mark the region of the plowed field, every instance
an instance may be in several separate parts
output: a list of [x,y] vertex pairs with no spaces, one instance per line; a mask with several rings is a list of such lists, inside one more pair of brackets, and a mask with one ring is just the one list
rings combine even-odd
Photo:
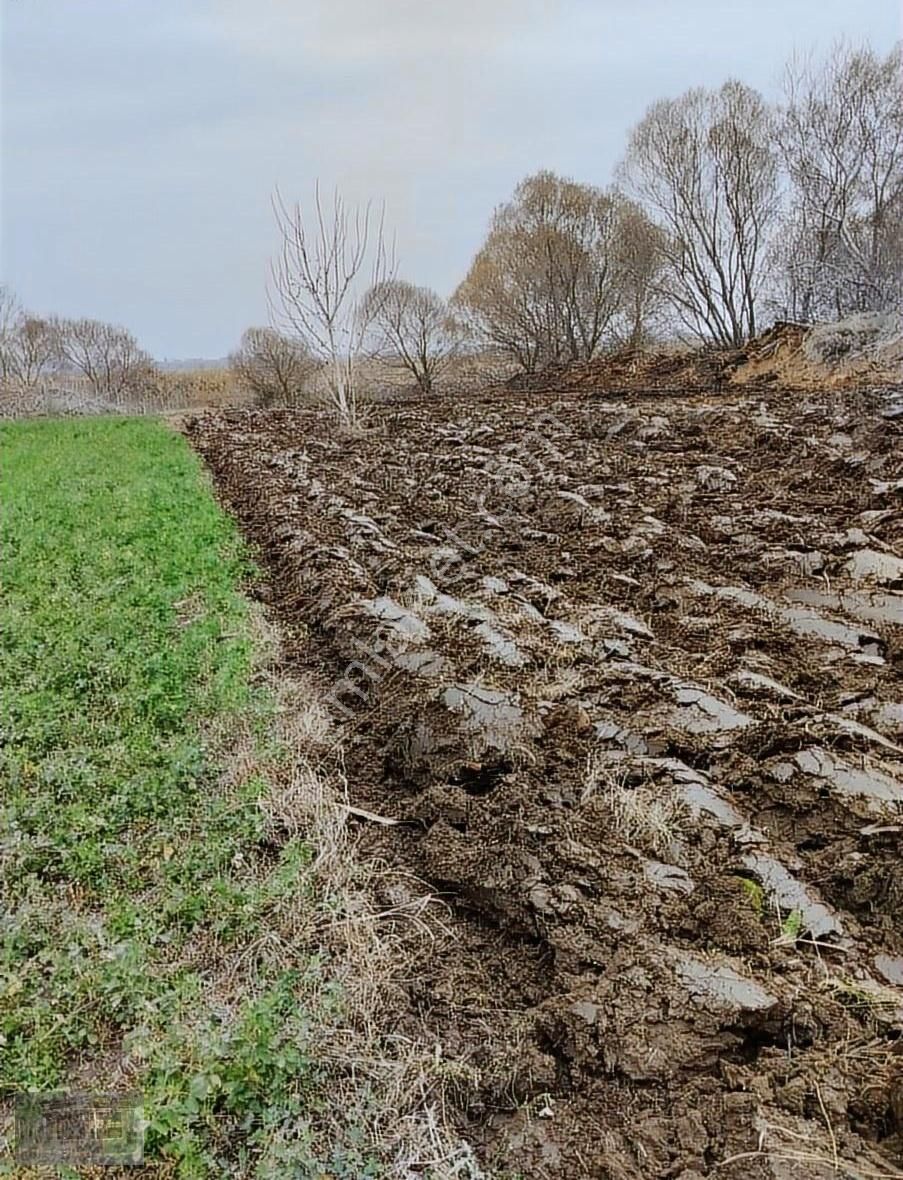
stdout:
[[899,410],[877,395],[725,392],[708,395],[514,393],[385,409],[366,435],[343,436],[318,411],[234,411],[198,418],[186,427],[267,570],[261,592],[282,624],[287,662],[315,671],[344,727],[350,804],[396,823],[359,822],[362,851],[409,869],[450,907],[430,973],[409,982],[411,1027],[427,1031],[460,1074],[459,1129],[489,1168],[530,1178],[867,1177],[903,1175],[903,426]]

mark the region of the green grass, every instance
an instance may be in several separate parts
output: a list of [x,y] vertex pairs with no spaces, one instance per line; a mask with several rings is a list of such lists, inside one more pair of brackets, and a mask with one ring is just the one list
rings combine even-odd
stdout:
[[[182,438],[150,419],[23,422],[2,427],[2,625],[0,679],[3,742],[0,752],[0,887],[5,909],[0,924],[0,1094],[67,1087],[76,1067],[125,1053],[137,1064],[149,1123],[147,1153],[171,1160],[179,1175],[317,1175],[319,1160],[287,1170],[266,1151],[315,1099],[316,1068],[305,1053],[304,1016],[293,1002],[296,973],[317,969],[317,962],[261,970],[228,1027],[209,997],[208,964],[197,962],[199,946],[221,956],[251,944],[275,903],[297,892],[303,905],[306,847],[293,842],[261,862],[261,782],[253,777],[226,790],[204,736],[240,714],[265,745],[271,701],[255,686],[252,631],[241,585],[251,571],[235,528],[215,503],[196,459]],[[270,868],[248,874],[253,857]]]

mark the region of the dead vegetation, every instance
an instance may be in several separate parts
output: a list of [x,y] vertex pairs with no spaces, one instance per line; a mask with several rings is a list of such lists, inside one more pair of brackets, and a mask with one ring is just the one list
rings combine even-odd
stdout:
[[636,845],[657,855],[664,855],[675,842],[688,818],[686,808],[677,792],[668,784],[656,786],[654,779],[649,778],[639,783],[631,782],[626,774],[597,750],[589,755],[583,799],[584,803],[597,794],[604,799],[611,811],[615,836],[630,845]]

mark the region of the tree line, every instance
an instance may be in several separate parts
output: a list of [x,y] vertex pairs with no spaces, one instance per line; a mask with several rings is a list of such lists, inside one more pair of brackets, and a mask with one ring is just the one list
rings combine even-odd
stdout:
[[26,311],[9,288],[3,285],[0,289],[0,387],[34,391],[49,383],[75,377],[98,401],[117,406],[124,406],[138,399],[154,386],[158,373],[152,357],[139,346],[134,336],[125,328],[94,319],[70,319],[57,316],[42,317]]
[[540,173],[519,185],[512,200],[495,212],[488,237],[451,301],[463,309],[483,338],[510,353],[527,370],[559,360],[586,360],[608,343],[637,345],[662,332],[725,346],[739,346],[759,331],[762,319],[838,319],[855,312],[900,309],[903,302],[903,45],[883,57],[870,49],[838,45],[822,63],[794,59],[786,68],[781,101],[771,105],[754,89],[732,79],[716,90],[693,88],[678,98],[655,101],[632,132],[613,187],[605,190]]
[[[265,336],[269,350],[281,338],[300,364],[319,365],[337,410],[346,417],[354,406],[354,361],[366,340],[403,367],[425,393],[462,349],[490,347],[529,373],[549,364],[584,361],[611,347],[641,348],[662,336],[738,348],[774,319],[814,322],[864,311],[901,310],[903,299],[903,45],[886,54],[840,44],[821,62],[794,58],[786,67],[779,101],[770,104],[759,92],[737,80],[654,102],[631,132],[613,184],[606,189],[541,171],[525,179],[493,214],[486,238],[451,298],[397,278],[387,258],[379,220],[367,209],[348,212],[338,196],[330,209],[317,194],[314,217],[275,202],[283,249],[273,268],[271,289],[274,323]],[[240,354],[250,363],[261,337],[246,337]],[[370,267],[373,281],[360,299],[353,292]]]

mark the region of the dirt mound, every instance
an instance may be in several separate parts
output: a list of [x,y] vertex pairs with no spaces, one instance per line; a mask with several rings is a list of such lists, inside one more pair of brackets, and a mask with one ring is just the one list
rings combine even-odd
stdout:
[[733,382],[740,385],[757,385],[770,384],[796,389],[881,387],[903,383],[903,321],[900,316],[874,314],[855,316],[843,321],[809,326],[780,322],[760,336],[747,347],[745,359],[733,374]]
[[428,882],[449,908],[431,973],[409,982],[410,1026],[431,1037],[460,1085],[459,1128],[489,1169],[526,1176],[753,1180],[901,1175],[903,1162],[903,922],[899,854],[903,812],[903,423],[875,396],[837,392],[794,399],[724,386],[716,397],[602,399],[513,394],[384,410],[367,436],[341,437],[316,412],[233,412],[195,420],[187,429],[267,566],[264,595],[283,622],[289,662],[330,681],[336,717],[346,722],[346,768],[352,804],[396,822],[361,824],[362,847]]
[[535,374],[522,374],[508,380],[506,388],[518,392],[563,392],[574,393],[647,391],[704,392],[732,386],[797,390],[876,388],[903,384],[903,322],[899,316],[873,314],[857,316],[837,323],[809,326],[780,320],[741,349],[704,349],[696,351],[642,352],[627,350],[607,354],[581,364],[551,367]]
[[729,382],[733,370],[744,358],[743,352],[713,349],[694,351],[646,352],[628,349],[600,356],[588,362],[567,366],[555,366],[534,374],[520,374],[507,381],[507,388],[517,392],[561,391],[579,393],[600,390],[619,392],[634,390],[662,390],[701,391],[721,388]]
[[854,363],[865,360],[880,365],[903,364],[903,315],[888,313],[861,313],[835,323],[818,325],[807,331],[802,350],[809,359],[823,364]]

